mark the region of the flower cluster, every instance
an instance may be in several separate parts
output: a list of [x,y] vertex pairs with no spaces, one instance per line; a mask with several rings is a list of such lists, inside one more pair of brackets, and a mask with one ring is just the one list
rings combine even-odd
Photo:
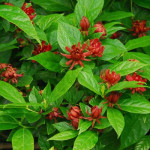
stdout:
[[47,118],[51,120],[53,120],[54,118],[56,124],[57,121],[57,118],[63,118],[63,115],[62,117],[61,113],[58,112],[58,108],[54,107],[52,112],[50,112],[48,117]]
[[[130,74],[126,76],[126,80],[129,81],[134,81],[145,82],[143,83],[137,83],[141,85],[142,85],[147,82],[147,79],[143,79],[140,75],[137,74],[137,72],[134,72],[132,75]],[[134,92],[139,92],[141,95],[143,91],[144,93],[146,90],[146,88],[142,87],[138,87],[136,88],[130,88],[131,91],[132,89],[132,94],[136,93]]]
[[39,53],[50,51],[52,48],[51,44],[46,45],[45,43],[47,42],[43,41],[42,42],[42,46],[40,45],[36,46],[38,47],[33,50],[33,54],[36,55],[41,54]]
[[109,87],[114,85],[119,82],[121,78],[120,74],[116,74],[115,70],[114,72],[113,70],[110,74],[110,70],[108,68],[107,70],[104,70],[103,73],[102,71],[100,76],[103,81],[107,84],[107,88],[109,88]]
[[134,32],[133,35],[133,36],[137,36],[138,34],[138,37],[146,36],[146,33],[149,29],[150,31],[150,27],[146,27],[146,20],[140,20],[142,21],[136,20],[138,21],[133,20],[133,22],[131,23],[133,23],[132,27],[133,28],[128,30]]
[[33,19],[36,15],[35,11],[32,6],[27,7],[28,4],[26,3],[25,2],[21,8],[29,17],[32,22]]
[[104,49],[104,46],[102,46],[100,41],[98,40],[100,39],[93,39],[91,40],[90,41],[90,45],[89,45],[86,43],[85,42],[82,46],[80,42],[79,42],[77,46],[75,45],[72,46],[71,49],[68,47],[66,47],[66,50],[71,54],[65,54],[61,53],[61,55],[65,56],[67,59],[71,59],[70,60],[66,62],[67,67],[68,66],[72,63],[71,67],[69,68],[72,69],[75,65],[79,65],[78,64],[82,67],[84,66],[82,62],[83,61],[90,61],[90,59],[86,59],[86,57],[90,56],[97,57],[95,56],[102,57]]
[[17,72],[17,69],[12,67],[12,65],[3,63],[1,63],[0,66],[0,79],[6,82],[9,81],[9,83],[13,83],[17,84],[19,77],[22,77],[24,75],[22,74],[17,74],[16,70]]

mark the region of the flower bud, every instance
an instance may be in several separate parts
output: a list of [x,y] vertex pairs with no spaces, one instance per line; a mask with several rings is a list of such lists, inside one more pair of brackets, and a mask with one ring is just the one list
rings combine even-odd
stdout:
[[81,110],[80,109],[78,106],[74,106],[70,108],[69,111],[68,113],[67,111],[69,119],[71,120],[79,118],[81,114]]
[[99,22],[93,26],[96,28],[95,33],[102,33],[101,37],[100,38],[103,36],[106,36],[106,30],[104,26],[101,22]]
[[74,129],[78,129],[79,121],[79,119],[73,119],[71,122],[71,123],[74,128]]
[[88,20],[84,15],[82,19],[81,20],[80,24],[81,30],[81,32],[85,32],[88,36],[88,29],[90,26],[90,24]]

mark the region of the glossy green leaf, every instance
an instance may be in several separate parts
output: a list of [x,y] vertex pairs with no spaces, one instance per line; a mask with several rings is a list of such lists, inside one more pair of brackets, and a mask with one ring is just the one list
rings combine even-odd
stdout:
[[64,1],[60,0],[31,0],[32,2],[51,12],[59,11],[57,12],[59,12],[72,10],[72,6],[70,0],[62,0]]
[[68,53],[68,52],[65,48],[67,45],[70,49],[72,45],[77,44],[79,43],[77,42],[82,42],[82,36],[78,28],[75,27],[71,25],[66,23],[60,22],[58,27],[57,38],[58,42],[60,46],[64,52]]
[[14,24],[24,31],[25,33],[34,38],[40,43],[40,41],[38,37],[34,27],[27,14],[22,10],[18,7],[12,6],[14,7],[7,5],[1,5],[0,8],[0,16],[5,19]]
[[78,79],[79,83],[89,89],[95,93],[99,95],[101,95],[100,90],[100,86],[96,79],[94,77],[91,69],[89,68],[87,68],[83,70],[79,73]]
[[25,101],[21,94],[18,92],[18,90],[8,83],[4,82],[5,81],[0,81],[0,95],[6,99],[14,103],[25,103]]
[[79,134],[82,134],[80,133],[85,132],[92,124],[93,123],[87,120],[84,120],[80,119],[79,122],[79,128],[78,126]]
[[133,2],[137,4],[137,5],[145,8],[150,9],[150,0],[141,0],[143,1],[139,0],[133,0]]
[[63,16],[59,14],[49,14],[51,15],[43,16],[39,16],[39,18],[36,22],[37,25],[43,30],[45,30],[49,28],[50,26],[54,21],[57,21]]
[[13,150],[34,150],[34,139],[32,133],[27,129],[24,128],[17,130],[13,136],[12,138],[12,142]]
[[103,7],[104,3],[104,0],[78,0],[77,4],[76,5],[75,10],[76,16],[78,23],[79,24],[83,16],[87,17],[91,23],[92,22],[97,18],[97,17],[101,11]]
[[129,12],[121,11],[112,11],[114,12],[110,11],[112,12],[107,12],[101,13],[103,14],[99,16],[101,17],[99,17],[101,21],[108,21],[117,20],[125,18],[134,16],[133,13]]
[[87,109],[90,113],[91,112],[91,108],[87,105],[83,103],[79,103],[80,107],[82,112],[85,117],[89,117],[88,113],[87,115]]
[[91,150],[95,145],[98,141],[98,136],[95,132],[91,131],[87,131],[82,133],[76,138],[76,139],[74,143],[73,150]]
[[23,77],[19,78],[18,81],[17,86],[22,87],[28,85],[30,85],[33,79],[32,76],[27,75],[23,75]]
[[137,144],[136,143],[135,150],[149,150],[150,148],[150,135],[143,137]]
[[46,87],[45,87],[42,93],[43,98],[47,101],[48,100],[51,93],[51,86],[49,82],[48,83]]
[[112,108],[108,108],[107,111],[107,116],[110,123],[116,132],[118,136],[118,138],[119,138],[124,128],[125,124],[124,118],[122,114],[119,110]]
[[54,127],[60,132],[61,132],[73,129],[73,128],[69,123],[65,122],[61,122],[53,124]]
[[137,84],[140,82],[136,81],[124,81],[120,82],[116,84],[115,85],[110,87],[106,92],[107,93],[114,91],[117,91],[122,90],[127,88],[131,88],[142,87],[147,87],[145,85]]
[[78,75],[82,68],[77,69],[72,71],[73,70],[69,70],[58,84],[57,84],[52,92],[48,101],[51,102],[53,102],[57,100],[58,99],[67,92],[74,83]]
[[41,64],[42,66],[51,71],[58,72],[60,72],[61,68],[60,64],[59,63],[61,59],[59,55],[55,55],[54,53],[50,52],[45,52],[40,54],[35,56],[34,56],[28,59],[30,60],[34,60]]
[[139,62],[127,61],[121,61],[123,62],[119,62],[114,64],[110,66],[110,70],[113,71],[117,72],[115,73],[122,75],[120,76],[124,76],[128,74],[132,73],[145,66],[147,65]]
[[128,51],[131,50],[141,47],[145,47],[150,46],[150,36],[143,36],[143,37],[131,40],[128,41],[125,45]]
[[150,102],[146,99],[145,98],[145,97],[138,94],[133,94],[135,95],[132,95],[130,99],[126,99],[120,100],[118,104],[119,104],[122,109],[123,110],[128,112],[142,114],[146,114],[150,113]]
[[94,127],[94,128],[99,129],[104,129],[110,126],[110,124],[107,118],[103,118],[99,120],[100,122],[100,124],[96,123]]
[[61,132],[48,139],[49,140],[55,140],[62,141],[71,139],[77,136],[78,135],[78,131],[74,130],[69,130],[67,131]]
[[131,115],[125,116],[125,127],[122,133],[121,138],[121,148],[123,149],[137,142],[149,131],[150,125],[150,116],[148,115],[142,115],[136,114],[138,115],[129,114]]
[[111,27],[111,28],[107,30],[107,36],[110,36],[116,32],[121,30],[125,30],[127,28],[119,26],[113,26],[115,27]]
[[15,119],[12,117],[8,115],[3,113],[4,112],[0,112],[0,130],[9,130],[17,127],[18,125],[19,127],[19,122]]

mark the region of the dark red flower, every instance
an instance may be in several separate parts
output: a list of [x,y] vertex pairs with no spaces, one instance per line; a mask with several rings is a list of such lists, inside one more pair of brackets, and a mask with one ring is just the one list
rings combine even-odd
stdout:
[[103,38],[101,37],[106,36],[106,30],[103,24],[101,23],[103,22],[98,22],[93,26],[97,29],[93,32],[98,33],[102,33],[102,34],[100,38]]
[[12,65],[3,63],[1,64],[0,65],[0,79],[6,82],[9,81],[9,83],[16,83],[17,84],[19,77],[22,77],[24,75],[22,74],[17,74],[16,70],[17,72],[17,69],[12,67]]
[[104,98],[108,101],[103,103],[103,104],[106,103],[108,103],[108,106],[113,108],[114,104],[115,104],[121,109],[119,105],[117,103],[119,99],[122,94],[122,93],[115,92],[111,92],[109,96],[110,97],[106,97]]
[[68,115],[69,120],[77,119],[82,118],[81,115],[81,111],[79,107],[78,106],[74,106],[72,107],[71,107],[67,113]]
[[109,38],[113,39],[117,39],[116,38],[120,37],[121,33],[117,32],[116,32]]
[[103,81],[107,84],[107,88],[109,88],[109,87],[114,85],[114,84],[118,83],[121,78],[120,74],[116,74],[115,71],[111,71],[113,72],[111,74],[109,69],[105,70],[107,71],[104,70],[103,73],[102,71],[100,76],[102,80],[105,80]]
[[76,129],[77,131],[79,123],[79,119],[74,119],[70,121],[72,122],[71,123],[75,130]]
[[150,27],[146,27],[146,20],[140,20],[142,21],[136,20],[138,21],[133,20],[132,25],[133,23],[132,28],[133,29],[127,29],[130,31],[134,32],[133,35],[133,36],[137,36],[138,34],[138,37],[146,36],[146,33],[149,29],[150,31]]
[[21,9],[28,15],[31,21],[33,20],[33,19],[36,15],[35,10],[31,7],[33,6],[29,6],[27,9],[27,5],[29,4],[25,3],[24,3]]
[[99,40],[100,39],[93,39],[91,40],[90,41],[90,46],[87,45],[87,51],[88,49],[90,53],[91,51],[91,55],[94,57],[99,56],[97,57],[102,57],[104,49],[104,45],[103,47],[101,43]]
[[53,120],[54,119],[56,124],[57,120],[55,119],[59,118],[63,118],[64,117],[60,115],[62,114],[58,112],[58,108],[56,108],[54,107],[52,112],[49,113],[48,119]]
[[80,44],[81,46],[80,41],[77,46],[75,45],[72,46],[71,49],[68,47],[66,47],[66,49],[70,54],[71,55],[61,53],[61,55],[65,56],[67,59],[71,59],[70,60],[66,62],[67,67],[68,66],[72,63],[71,67],[69,68],[72,69],[75,65],[79,64],[82,68],[84,66],[82,62],[82,60],[86,61],[90,61],[90,59],[86,59],[86,57],[91,55],[91,53],[89,52],[84,52],[82,51],[86,48],[87,44],[84,43],[80,48]]
[[[143,83],[137,83],[141,85],[142,85],[147,82],[147,79],[143,79],[140,75],[137,75],[137,72],[134,72],[131,76],[130,74],[126,76],[126,80],[129,81],[134,81],[145,82]],[[146,88],[142,87],[138,87],[136,88],[130,88],[131,91],[132,89],[132,94],[136,93],[134,92],[139,92],[141,95],[143,91],[144,93],[146,90]]]
[[36,55],[41,54],[39,53],[50,51],[52,48],[51,44],[45,45],[46,42],[44,41],[42,41],[42,48],[41,45],[38,45],[37,48],[36,47],[33,51],[33,54]]
[[82,18],[80,23],[81,31],[84,35],[85,32],[88,37],[88,29],[90,26],[90,24],[88,20],[84,15],[83,18]]
[[103,118],[107,118],[106,117],[102,117],[101,112],[102,114],[102,109],[104,108],[100,107],[102,108],[98,108],[98,106],[95,106],[91,108],[91,115],[87,109],[87,114],[91,117],[84,118],[90,121],[94,121],[92,123],[92,128],[93,128],[96,121],[100,124],[100,123],[99,119]]

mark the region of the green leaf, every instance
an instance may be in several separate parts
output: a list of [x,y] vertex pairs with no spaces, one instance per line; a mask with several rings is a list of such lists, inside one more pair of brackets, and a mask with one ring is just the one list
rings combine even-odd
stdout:
[[69,0],[62,0],[64,1],[60,0],[31,0],[32,2],[40,6],[46,10],[50,11],[51,12],[62,12],[72,10],[72,8],[71,1]]
[[91,150],[95,145],[98,141],[98,136],[95,132],[91,131],[87,131],[82,133],[76,138],[76,139],[74,143],[73,150]]
[[89,68],[87,68],[83,70],[79,73],[78,79],[79,83],[89,89],[95,93],[99,95],[101,95],[100,90],[100,86],[97,81],[94,77],[91,69]]
[[[137,4],[137,5],[145,8],[150,9],[150,0],[141,0],[143,1],[139,0],[133,0],[133,2]],[[144,148],[144,150],[145,150],[145,149]]]
[[75,27],[66,23],[60,22],[58,26],[57,39],[59,44],[61,48],[64,52],[68,53],[68,52],[65,48],[67,45],[70,49],[72,45],[77,44],[79,43],[77,42],[82,42],[82,36],[79,30],[80,29],[78,29]]
[[16,39],[15,39],[13,40],[12,41],[8,43],[9,42],[2,44],[0,44],[0,52],[9,50],[14,49],[19,47],[17,46],[13,45],[17,43]]
[[36,22],[36,23],[43,31],[49,28],[53,22],[58,21],[62,16],[62,14],[49,14],[51,15],[43,16],[38,16],[39,18]]
[[132,73],[145,66],[147,65],[139,62],[127,61],[121,61],[123,62],[119,62],[114,64],[110,66],[110,70],[113,71],[117,72],[115,73],[122,75],[120,76],[124,76],[128,74]]
[[108,21],[117,20],[125,18],[134,16],[133,13],[129,12],[121,11],[113,11],[115,12],[110,11],[112,12],[107,12],[101,13],[103,14],[99,16],[101,17],[99,17],[101,21]]
[[12,142],[13,150],[34,150],[34,139],[31,133],[28,129],[23,128],[18,130],[17,130],[13,136],[12,138]]
[[103,44],[105,47],[102,58],[100,59],[105,60],[110,60],[117,56],[118,56],[126,51],[126,49],[124,45],[117,39],[113,40],[112,39],[108,39],[104,41]]
[[145,47],[150,46],[150,36],[145,36],[143,37],[131,40],[128,41],[125,46],[129,52],[130,49],[131,50],[141,47]]
[[148,136],[143,137],[137,144],[136,143],[135,150],[149,150],[150,148],[150,135]]
[[84,133],[92,124],[93,123],[87,120],[84,120],[80,119],[79,121],[79,125],[78,130],[80,130],[79,133],[80,135],[83,131]]
[[10,84],[3,81],[0,81],[0,95],[6,99],[14,103],[25,103],[25,101],[21,94],[18,92],[16,88],[15,88],[11,85]]
[[58,122],[60,123],[56,123],[52,125],[60,132],[66,131],[69,130],[73,130],[73,128],[69,123],[65,122]]
[[19,78],[18,81],[17,86],[22,87],[27,86],[25,85],[30,85],[33,79],[32,76],[27,75],[23,75],[23,77]]
[[87,115],[87,109],[90,113],[91,112],[91,108],[87,105],[83,103],[79,103],[80,107],[82,112],[85,117],[89,117],[88,113]]
[[107,118],[103,118],[101,119],[100,120],[100,124],[96,123],[94,127],[94,128],[99,129],[104,129],[110,126],[110,124]]
[[49,82],[48,83],[46,87],[45,87],[42,93],[43,98],[44,98],[47,102],[51,93],[51,86]]
[[51,71],[58,72],[60,72],[61,68],[60,64],[59,63],[61,59],[59,55],[55,55],[54,53],[50,52],[46,52],[42,53],[39,53],[41,54],[32,57],[27,60],[34,60],[41,64],[42,66]]
[[18,125],[19,127],[19,122],[15,119],[12,117],[8,115],[3,113],[4,112],[0,112],[0,130],[8,130],[16,128]]
[[122,109],[123,110],[128,112],[142,114],[146,114],[150,113],[150,102],[146,99],[145,98],[145,97],[135,93],[136,94],[132,95],[130,99],[126,99],[120,100],[118,104],[119,104]]
[[72,71],[73,70],[69,70],[59,83],[56,85],[50,96],[49,101],[49,102],[53,102],[57,100],[58,99],[67,92],[74,83],[78,75],[82,68],[77,69]]
[[118,139],[121,134],[124,128],[125,124],[124,118],[122,114],[119,110],[112,108],[108,108],[107,111],[107,116],[110,123],[115,130],[118,136]]
[[125,30],[126,28],[125,27],[115,26],[113,27],[111,27],[111,28],[107,30],[107,36],[109,36],[116,32],[121,30]]
[[142,87],[147,87],[145,86],[137,83],[140,83],[137,81],[123,81],[121,82],[120,82],[116,84],[115,85],[110,87],[106,92],[106,94],[113,91],[117,91],[122,90],[127,88],[131,88]]
[[121,148],[123,149],[137,142],[149,131],[150,125],[150,116],[148,115],[142,115],[136,114],[138,115],[129,114],[131,115],[125,116],[125,127],[122,133],[121,138]]
[[74,130],[69,130],[67,131],[61,132],[48,139],[49,140],[55,140],[62,141],[71,139],[77,136],[78,135],[78,131]]
[[0,8],[0,16],[3,18],[16,25],[25,32],[25,33],[34,38],[40,43],[40,41],[38,37],[34,27],[27,14],[22,10],[18,7],[6,5],[1,5]]
[[101,11],[103,7],[104,3],[104,0],[78,0],[78,1],[75,8],[75,12],[78,23],[79,24],[83,16],[87,17],[91,23],[95,20]]

